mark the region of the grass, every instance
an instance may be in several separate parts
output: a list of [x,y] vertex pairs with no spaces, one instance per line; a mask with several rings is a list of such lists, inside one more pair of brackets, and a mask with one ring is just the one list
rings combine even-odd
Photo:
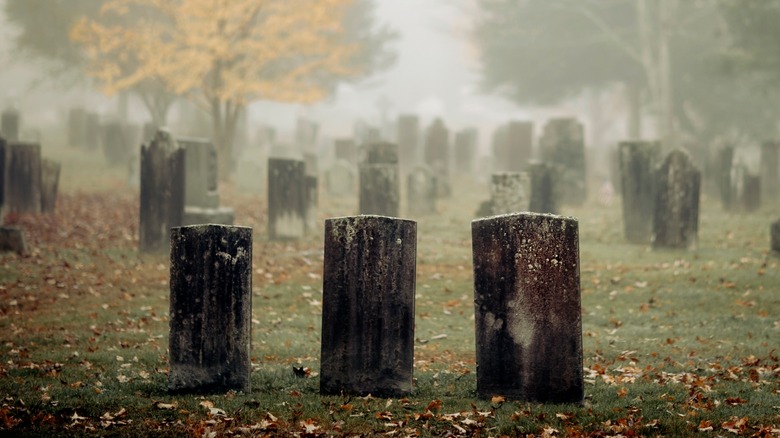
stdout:
[[[609,206],[590,204],[562,212],[579,218],[586,401],[581,405],[542,405],[476,397],[470,219],[487,190],[479,183],[461,182],[456,192],[463,195],[440,202],[438,216],[418,218],[415,372],[414,394],[404,399],[318,395],[321,302],[322,240],[318,232],[298,242],[270,242],[265,235],[264,196],[237,192],[232,186],[222,187],[223,204],[235,206],[238,224],[254,226],[252,392],[202,396],[167,395],[168,264],[166,255],[144,255],[137,253],[137,192],[125,187],[116,172],[80,172],[94,157],[59,150],[52,152],[64,161],[62,194],[55,217],[14,216],[6,219],[25,228],[33,251],[27,256],[0,254],[0,431],[18,436],[65,435],[165,436],[256,435],[398,435],[671,436],[780,435],[780,276],[777,257],[768,253],[768,225],[780,215],[777,204],[751,214],[728,214],[705,195],[697,249],[686,251],[657,251],[623,242],[619,201]],[[320,218],[353,214],[357,208],[352,200],[330,200],[323,193]],[[292,366],[311,368],[311,378],[296,377]]]

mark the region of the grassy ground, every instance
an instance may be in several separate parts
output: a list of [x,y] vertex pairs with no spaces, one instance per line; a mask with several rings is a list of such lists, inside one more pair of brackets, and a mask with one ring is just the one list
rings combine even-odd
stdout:
[[[607,207],[593,203],[563,213],[579,218],[586,400],[583,405],[542,405],[476,398],[470,219],[487,190],[478,183],[458,181],[458,196],[440,203],[438,216],[418,219],[417,297],[414,393],[405,399],[319,396],[318,384],[322,273],[322,240],[319,232],[298,242],[274,243],[266,239],[264,196],[238,193],[229,185],[222,188],[223,204],[235,206],[237,224],[254,226],[252,392],[207,396],[169,396],[166,392],[168,298],[168,263],[166,255],[142,255],[137,252],[138,191],[126,186],[125,172],[84,172],[99,165],[100,157],[56,150],[49,153],[64,160],[63,191],[55,216],[8,216],[5,221],[24,227],[32,250],[29,255],[0,254],[0,431],[17,435],[193,435],[392,435],[675,436],[780,435],[780,260],[767,252],[769,223],[780,216],[779,206],[769,206],[754,214],[727,214],[710,198],[703,201],[698,248],[688,251],[656,251],[623,242],[619,201]],[[354,201],[323,197],[321,218],[355,213]],[[292,367],[309,367],[309,377],[297,377]]]

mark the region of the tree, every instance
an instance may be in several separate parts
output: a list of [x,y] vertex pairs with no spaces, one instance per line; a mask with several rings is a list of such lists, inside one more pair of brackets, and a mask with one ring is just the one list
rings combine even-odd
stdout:
[[[174,94],[188,97],[210,114],[214,141],[220,154],[220,175],[224,180],[229,174],[232,145],[239,116],[250,102],[261,99],[288,102],[313,102],[323,99],[339,80],[354,79],[371,71],[358,69],[373,58],[361,52],[361,43],[350,40],[344,29],[344,18],[352,0],[177,0],[109,0],[104,5],[98,20],[84,18],[75,25],[71,34],[73,39],[83,44],[92,63],[89,73],[100,80],[108,92],[134,88],[144,84],[157,86]],[[377,34],[378,41],[387,41],[386,34]],[[125,19],[129,15],[142,18],[131,21]]]

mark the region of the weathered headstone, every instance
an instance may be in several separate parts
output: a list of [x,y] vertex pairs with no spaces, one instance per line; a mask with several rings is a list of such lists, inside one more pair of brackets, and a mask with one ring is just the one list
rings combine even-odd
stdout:
[[407,176],[407,182],[406,186],[407,192],[407,207],[409,216],[417,216],[433,214],[436,212],[436,201],[437,197],[436,186],[436,179],[432,172],[428,167],[420,165],[421,166],[415,166]]
[[700,172],[692,163],[688,154],[684,151],[679,149],[671,152],[656,171],[655,196],[655,210],[653,216],[653,248],[687,248],[696,244],[698,230],[699,216]]
[[218,393],[232,390],[250,392],[252,295],[252,228],[208,224],[172,228],[170,240],[170,321],[168,390],[172,393]]
[[772,223],[770,227],[770,249],[776,254],[780,253],[780,218],[778,220]]
[[41,147],[38,143],[6,142],[4,146],[3,189],[2,205],[4,213],[14,212],[19,213],[41,213]]
[[646,244],[650,242],[652,238],[654,206],[655,200],[655,169],[661,153],[660,143],[655,141],[626,141],[620,143],[618,152],[620,168],[623,217],[625,238],[630,242]]
[[472,228],[475,298],[477,376],[477,394],[485,399],[499,394],[509,399],[533,402],[578,403],[583,400],[583,367],[578,224],[576,219],[544,214],[520,213],[473,220]]
[[558,214],[561,195],[561,191],[560,187],[562,183],[558,179],[560,176],[556,171],[555,167],[543,162],[533,162],[528,165],[528,174],[530,178],[530,197],[528,210],[531,212],[541,213]]
[[81,149],[85,149],[86,129],[86,111],[82,108],[71,108],[68,113],[68,145],[71,147]]
[[131,145],[125,131],[125,126],[118,120],[108,120],[102,127],[102,144],[104,155],[109,166],[125,166],[132,153]]
[[426,131],[425,142],[425,163],[433,172],[437,181],[437,195],[445,198],[451,194],[450,179],[450,156],[449,131],[444,124],[442,120],[437,118],[433,122]]
[[92,151],[99,149],[101,139],[100,118],[98,114],[93,112],[87,112],[85,116],[84,138],[84,142],[81,146],[87,150]]
[[234,214],[233,209],[219,206],[217,150],[211,141],[205,138],[193,138],[181,137],[176,140],[180,147],[185,150],[185,205],[183,225],[206,224],[215,224],[232,225],[234,221]]
[[353,165],[346,160],[338,159],[330,166],[325,173],[325,184],[329,195],[337,197],[344,196],[354,196],[356,193],[356,171]]
[[140,204],[139,249],[144,252],[167,251],[170,240],[170,228],[183,225],[183,221],[185,198],[185,150],[180,147],[170,132],[160,129],[149,144],[142,145],[140,160]]
[[357,165],[357,151],[354,140],[350,138],[343,138],[341,139],[336,139],[334,143],[334,152],[335,160],[343,160],[353,165]]
[[19,111],[13,108],[6,108],[0,116],[0,134],[9,142],[15,142],[19,141],[20,125],[20,119],[21,117]]
[[55,208],[58,191],[61,168],[61,163],[48,159],[42,159],[41,166],[41,211],[44,213],[49,213],[54,212]]
[[7,226],[0,226],[0,252],[13,252],[22,255],[27,253],[27,248],[22,229],[17,227]]
[[760,174],[762,190],[762,196],[765,202],[769,205],[776,205],[780,192],[780,142],[766,142],[762,144],[760,154]]
[[525,170],[531,159],[533,143],[533,122],[527,121],[510,121],[506,128],[506,148],[507,170],[514,172],[519,172]]
[[303,237],[305,233],[306,205],[307,199],[305,180],[305,163],[301,160],[278,158],[269,158],[268,163],[268,237],[273,240],[294,239]]
[[419,116],[408,114],[398,116],[397,127],[397,137],[399,152],[399,164],[404,169],[408,169],[419,162],[419,147],[420,125]]
[[381,216],[352,216],[325,220],[320,391],[324,394],[345,394],[399,397],[409,394],[412,390],[414,339],[414,313],[416,258],[416,222]]
[[397,145],[390,143],[373,143],[363,147],[363,159],[359,167],[359,214],[371,214],[395,217],[400,216],[400,184]]
[[528,174],[524,172],[501,172],[492,174],[490,190],[491,198],[491,215],[496,215],[523,212],[527,212],[529,207],[531,186]]
[[562,203],[572,205],[580,205],[585,202],[587,196],[585,160],[584,131],[583,126],[574,118],[563,118],[559,119],[552,119],[545,125],[543,134],[540,140],[540,148],[542,161],[555,165],[558,169]]
[[460,174],[471,175],[475,172],[475,162],[477,147],[478,131],[473,128],[468,128],[459,131],[456,133],[454,141],[455,168]]

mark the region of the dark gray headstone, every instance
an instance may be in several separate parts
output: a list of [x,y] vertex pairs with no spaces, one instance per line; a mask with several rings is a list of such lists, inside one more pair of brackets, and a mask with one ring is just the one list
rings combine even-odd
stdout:
[[41,146],[36,143],[6,142],[4,148],[4,180],[3,185],[4,193],[2,198],[3,212],[28,213],[41,213]]
[[324,394],[347,394],[397,397],[408,395],[412,389],[414,341],[414,313],[416,258],[416,222],[381,216],[355,216],[325,220],[320,391]]
[[580,205],[586,201],[587,195],[585,160],[584,127],[575,119],[567,118],[552,119],[545,125],[543,134],[540,140],[540,149],[542,161],[556,166],[558,174],[557,178],[560,182],[561,200],[562,204]]
[[172,393],[222,393],[232,390],[250,392],[252,295],[252,228],[215,225],[196,225],[172,228],[170,240],[170,321],[168,390]]
[[9,142],[15,142],[19,141],[20,127],[20,119],[21,117],[19,111],[13,108],[6,108],[0,116],[0,134]]
[[416,216],[427,215],[436,213],[436,201],[437,197],[436,186],[436,179],[431,170],[425,166],[415,166],[407,176],[407,207],[409,216]]
[[305,228],[307,196],[307,190],[305,180],[305,163],[301,160],[278,158],[269,158],[268,163],[268,230],[269,238],[273,240],[296,239],[303,237],[305,233]]
[[0,252],[13,252],[22,255],[27,253],[27,248],[22,229],[17,227],[5,226],[0,226]]
[[170,132],[163,130],[158,130],[151,142],[142,146],[141,150],[139,247],[142,252],[168,251],[170,238],[170,228],[183,225],[185,190],[185,150],[180,147]]
[[528,167],[528,174],[530,178],[530,197],[528,210],[532,212],[541,213],[558,214],[561,195],[561,187],[560,174],[557,173],[556,167],[542,162],[531,162]]
[[762,198],[770,205],[776,205],[778,197],[780,194],[780,142],[766,142],[761,146],[760,161],[760,174],[762,189]]
[[450,180],[450,148],[449,131],[444,124],[442,120],[437,118],[426,131],[424,156],[426,165],[431,169],[435,176],[437,181],[437,194],[442,197],[451,195]]
[[544,214],[522,213],[472,220],[472,232],[475,297],[477,379],[477,394],[485,399],[497,395],[520,401],[562,403],[580,403],[583,399],[583,366],[578,225],[576,219]]
[[372,143],[363,148],[363,160],[359,167],[359,214],[370,214],[396,217],[400,216],[400,183],[397,146],[391,143]]
[[645,244],[649,243],[652,238],[654,208],[655,202],[655,169],[661,153],[660,143],[653,141],[627,141],[620,143],[618,152],[620,165],[623,217],[625,237],[629,242]]
[[529,208],[531,186],[528,174],[524,172],[501,172],[492,174],[490,190],[491,198],[491,215],[496,215],[523,212],[527,212]]
[[693,164],[688,154],[684,151],[679,149],[671,152],[656,171],[656,192],[655,211],[653,217],[653,248],[686,248],[696,245],[699,219],[700,172]]
[[41,178],[41,211],[44,213],[49,213],[54,212],[55,208],[58,191],[61,168],[61,163],[47,159],[42,159]]

